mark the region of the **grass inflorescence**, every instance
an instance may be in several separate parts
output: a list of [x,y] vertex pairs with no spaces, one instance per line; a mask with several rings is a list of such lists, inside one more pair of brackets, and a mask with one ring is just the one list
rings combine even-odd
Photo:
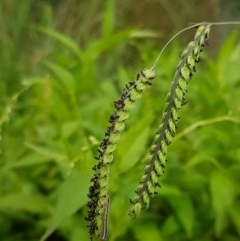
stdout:
[[153,143],[146,158],[146,165],[144,174],[136,191],[137,196],[131,200],[132,207],[130,213],[131,219],[135,219],[140,213],[143,208],[149,208],[149,198],[156,193],[156,188],[160,186],[158,178],[163,174],[166,163],[167,148],[172,143],[172,139],[175,135],[179,118],[179,113],[185,101],[185,96],[188,83],[196,70],[195,67],[196,63],[199,62],[200,54],[208,38],[210,29],[210,25],[203,25],[198,27],[194,40],[190,42],[181,55],[181,59],[179,63],[173,79],[171,87],[166,99],[166,104],[159,129],[155,136]]
[[98,163],[93,167],[94,175],[91,181],[93,183],[89,190],[88,198],[90,199],[87,205],[89,209],[86,219],[89,223],[89,232],[91,239],[95,236],[100,237],[104,226],[103,218],[104,214],[104,207],[108,197],[108,189],[109,167],[113,160],[113,153],[116,148],[118,142],[120,138],[121,133],[125,127],[125,121],[128,119],[130,110],[133,109],[136,100],[142,97],[142,92],[147,88],[145,87],[152,85],[152,82],[155,76],[155,68],[148,68],[141,71],[137,76],[136,80],[127,84],[119,100],[114,103],[115,107],[114,113],[110,116],[109,121],[110,124],[105,134],[105,137],[100,144],[98,150],[98,155],[96,159]]
[[116,148],[122,132],[125,127],[125,121],[128,119],[130,111],[134,108],[135,101],[141,97],[143,92],[147,86],[151,86],[155,76],[156,66],[163,52],[172,40],[185,31],[196,27],[197,29],[194,38],[182,52],[178,65],[173,78],[171,86],[165,101],[165,105],[160,124],[153,141],[144,160],[146,164],[144,173],[138,186],[135,191],[136,196],[130,200],[131,206],[129,214],[131,220],[135,220],[140,214],[142,210],[148,208],[150,203],[150,198],[157,193],[156,189],[160,187],[159,178],[164,172],[166,164],[166,157],[168,148],[176,134],[179,119],[179,114],[183,106],[186,102],[186,96],[188,84],[193,75],[196,70],[196,65],[200,60],[200,55],[208,41],[211,26],[215,25],[240,24],[237,22],[230,22],[214,23],[202,22],[181,30],[171,38],[163,48],[152,67],[145,69],[138,74],[136,80],[127,84],[119,100],[114,102],[115,110],[109,119],[109,125],[105,134],[105,137],[100,144],[98,150],[98,155],[95,157],[97,161],[93,168],[94,175],[91,180],[92,184],[89,189],[88,215],[86,219],[89,223],[88,227],[91,241],[95,237],[103,240],[106,239],[108,226],[107,221],[110,202],[110,198],[108,189],[109,175],[109,169],[110,165],[113,161],[113,154]]

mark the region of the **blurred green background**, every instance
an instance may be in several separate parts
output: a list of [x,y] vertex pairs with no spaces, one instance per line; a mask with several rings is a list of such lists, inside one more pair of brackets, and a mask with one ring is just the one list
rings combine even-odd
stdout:
[[[127,82],[133,80],[141,69],[152,65],[162,47],[173,34],[192,23],[202,21],[239,20],[240,6],[239,1],[193,0],[137,0],[106,1],[86,0],[0,0],[0,190],[0,241],[33,241],[37,240],[62,241],[88,241],[88,231],[85,223],[87,195],[97,146],[103,137],[107,126],[108,117],[113,112],[113,101],[119,98],[122,89]],[[183,241],[187,240],[202,241],[218,240],[225,241],[236,241],[240,239],[240,78],[239,70],[240,60],[239,26],[219,26],[212,29],[209,44],[190,84],[187,98],[188,103],[183,109],[177,135],[168,153],[168,161],[165,175],[160,178],[161,188],[158,195],[152,199],[151,205],[133,225],[128,219],[129,199],[134,196],[133,192],[142,174],[144,165],[141,161],[150,144],[160,120],[166,94],[179,59],[179,55],[188,41],[194,36],[194,30],[186,32],[176,39],[167,49],[159,61],[155,83],[144,95],[142,100],[138,102],[132,114],[115,154],[115,159],[110,172],[110,189],[111,201],[108,240],[125,241]]]

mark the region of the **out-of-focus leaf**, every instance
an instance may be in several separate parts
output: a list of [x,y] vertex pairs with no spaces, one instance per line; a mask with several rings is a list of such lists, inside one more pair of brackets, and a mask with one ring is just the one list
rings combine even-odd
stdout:
[[[109,224],[109,236],[111,237],[110,240],[114,240],[118,237],[124,234],[129,227],[130,221],[127,214],[128,213],[128,209],[126,208],[128,204],[128,199],[126,196],[122,195],[121,196],[117,196],[113,197],[110,201]],[[118,223],[118,225],[113,225],[116,223]]]
[[51,61],[46,61],[45,64],[53,73],[55,75],[59,78],[64,86],[68,91],[73,92],[76,87],[75,84],[75,79],[73,75],[67,69],[60,66],[55,63],[49,62]]
[[26,147],[27,147],[32,150],[39,154],[48,158],[54,159],[56,161],[61,161],[67,158],[66,157],[64,154],[62,154],[58,153],[60,152],[54,151],[49,147],[43,147],[37,146],[31,143],[25,143]]
[[180,196],[176,196],[173,198],[169,200],[176,216],[181,225],[189,238],[192,237],[193,233],[193,228],[195,223],[194,216],[194,210],[193,205],[191,200],[188,196],[184,196],[182,195]]
[[132,30],[123,30],[111,35],[111,38],[105,38],[95,41],[95,42],[90,44],[87,49],[84,53],[83,57],[84,61],[86,59],[87,61],[90,57],[93,60],[97,58],[102,52],[107,51],[112,49],[120,43],[121,43],[126,40],[131,38],[131,36]]
[[37,214],[40,213],[47,213],[49,210],[49,206],[46,199],[44,197],[37,195],[31,194],[17,193],[13,193],[11,194],[5,195],[1,195],[0,208],[1,212],[13,212],[25,211]]
[[228,60],[229,56],[232,54],[234,47],[235,46],[238,34],[238,33],[235,29],[228,37],[227,39],[221,47],[219,52],[218,57],[219,61],[227,62],[225,61]]
[[240,207],[236,202],[233,206],[232,204],[229,210],[229,213],[231,220],[233,224],[236,228],[238,232],[239,236],[240,234]]
[[164,222],[162,226],[161,227],[161,232],[164,237],[167,237],[174,234],[175,233],[179,231],[180,227],[176,219],[173,215],[170,215]]
[[154,241],[158,240],[159,241],[163,240],[160,229],[158,228],[156,224],[148,222],[140,224],[139,225],[135,225],[134,230],[135,237],[140,241]]
[[87,202],[87,194],[89,185],[88,180],[90,180],[90,173],[85,172],[81,171],[81,172],[74,169],[74,170],[71,174],[71,175],[61,187],[59,191],[57,205],[48,227],[44,234],[42,236],[40,240],[42,241],[46,240],[63,221],[68,218],[72,215]]
[[227,217],[226,215],[233,202],[234,196],[234,189],[233,184],[229,178],[225,175],[220,172],[214,171],[216,172],[213,172],[210,178],[210,188],[212,200],[212,204],[215,215],[215,231],[218,236],[222,233]]
[[[123,156],[122,154],[121,168],[120,168],[122,172],[125,172],[133,167],[139,159],[139,154],[143,151],[145,146],[146,146],[147,139],[149,135],[149,127],[145,127],[145,129],[143,129],[139,132],[137,133],[140,135],[136,135],[135,138],[131,144],[129,142],[129,147],[125,152]],[[138,128],[134,129],[137,130]]]
[[116,166],[122,171],[120,172],[125,172],[134,166],[145,149],[149,133],[149,125],[151,122],[153,117],[149,112],[149,114],[138,120],[136,124],[129,129],[127,133],[124,134],[122,138],[116,151],[117,155],[121,157],[121,161],[120,164],[116,163]]
[[80,123],[79,121],[72,121],[70,122],[64,123],[62,127],[62,137],[67,139],[68,138],[79,129]]
[[61,43],[66,47],[70,49],[76,56],[80,58],[82,53],[81,53],[80,49],[77,44],[68,37],[58,32],[53,30],[54,29],[49,29],[44,27],[38,26],[36,26],[36,29],[41,32],[55,39]]
[[46,158],[46,156],[42,156],[37,153],[32,153],[25,156],[16,162],[10,164],[9,167],[10,168],[21,168],[30,167],[36,165],[43,164],[49,162],[56,161],[50,158]]
[[108,37],[112,34],[114,27],[114,1],[110,0],[106,1],[105,2],[106,6],[103,15],[103,25],[102,29],[103,31],[104,37]]
[[176,195],[177,196],[182,194],[182,192],[178,186],[176,185],[178,184],[174,185],[164,184],[164,186],[160,189],[161,191],[160,190],[159,195],[166,197],[168,197],[169,199],[173,198],[171,197]]

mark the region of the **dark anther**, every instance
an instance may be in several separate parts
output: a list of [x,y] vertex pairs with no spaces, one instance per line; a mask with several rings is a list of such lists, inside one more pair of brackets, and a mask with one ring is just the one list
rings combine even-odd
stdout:
[[138,89],[137,86],[137,84],[134,88],[138,93],[142,93],[144,91],[142,89]]
[[130,97],[132,96],[129,96],[129,100],[134,103],[136,101]]
[[136,79],[137,80],[140,78],[141,74],[139,73],[138,72]]
[[99,148],[98,150],[97,148],[98,153],[101,155],[103,155],[103,151]]
[[118,111],[119,110],[125,106],[124,102],[125,101],[121,99],[119,100],[114,102],[115,107]]
[[[146,81],[146,85],[147,84],[150,86],[152,86],[152,82],[148,81]],[[150,79],[151,80],[155,78],[153,77],[152,77],[148,79]]]
[[97,168],[100,169],[101,169],[103,163],[102,162],[102,161],[98,163]]
[[159,177],[161,176],[160,173],[158,173],[154,168],[154,171],[158,178]]
[[139,195],[139,193],[136,189],[134,192],[138,195]]
[[103,149],[106,149],[107,145],[109,145],[109,140],[110,139],[107,138],[103,139],[104,140],[100,143],[100,147]]
[[[100,159],[99,156],[95,156],[94,159],[99,160]],[[95,169],[92,169],[95,170]],[[94,168],[94,167],[93,167]]]
[[132,87],[135,83],[134,81],[130,82],[129,81],[129,85]]
[[140,72],[142,76],[146,78],[146,76],[143,70]]
[[[97,178],[95,175],[92,179],[91,177],[91,182],[95,182]],[[91,187],[90,188],[91,190]]]
[[181,105],[183,106],[187,104],[189,102],[187,100],[183,98],[182,101]]
[[105,135],[106,137],[110,136],[110,133],[113,132],[113,131],[115,127],[115,123],[112,123],[112,125],[108,127],[107,131]]
[[119,116],[116,112],[110,116],[109,122],[112,123],[116,121],[119,117]]

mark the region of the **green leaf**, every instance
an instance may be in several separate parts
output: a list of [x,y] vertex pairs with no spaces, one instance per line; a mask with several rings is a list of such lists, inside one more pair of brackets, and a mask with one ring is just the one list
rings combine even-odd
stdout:
[[77,132],[79,130],[80,126],[80,122],[78,121],[72,121],[70,122],[64,123],[62,127],[61,132],[62,137],[67,139],[68,138],[73,134]]
[[76,88],[75,83],[75,79],[71,72],[70,72],[65,68],[61,67],[61,66],[56,64],[49,61],[46,61],[45,64],[54,74],[61,82],[64,86],[66,88],[70,91],[73,92]]
[[68,48],[79,58],[80,58],[82,54],[80,50],[80,49],[77,44],[68,37],[58,32],[53,30],[54,29],[49,29],[44,27],[38,26],[36,26],[36,29],[41,32],[49,36],[63,44],[64,46]]
[[131,128],[122,138],[116,151],[117,155],[121,157],[121,161],[119,165],[117,165],[121,172],[125,172],[133,167],[139,160],[140,155],[143,154],[146,146],[150,130],[149,125],[151,123],[153,115],[149,114],[142,118],[133,126]]
[[192,202],[190,198],[190,197],[181,195],[183,196],[173,196],[175,197],[169,200],[177,218],[181,225],[185,231],[189,239],[193,234],[194,220],[194,210]]
[[213,172],[210,178],[210,188],[212,200],[212,204],[215,215],[215,231],[218,236],[220,236],[223,231],[227,217],[226,215],[232,204],[234,199],[234,189],[233,184],[229,178],[225,175],[220,172]]
[[84,64],[85,66],[85,61],[86,59],[87,63],[91,63],[92,62],[88,62],[90,58],[91,61],[95,61],[98,56],[105,51],[107,51],[111,50],[115,48],[119,45],[121,44],[128,39],[132,38],[131,37],[132,30],[122,30],[124,31],[120,31],[111,35],[111,37],[98,40],[90,44],[84,53],[83,59],[84,59],[83,65]]
[[179,231],[180,227],[176,219],[173,215],[170,215],[164,222],[161,228],[161,231],[162,235],[166,237],[172,235],[177,232]]
[[47,199],[39,195],[28,194],[20,193],[11,193],[13,194],[3,195],[1,196],[0,207],[1,212],[5,212],[5,211],[9,212],[13,212],[26,211],[32,213],[40,213],[40,214],[48,212],[49,206],[47,202]]
[[[111,198],[110,203],[109,228],[111,239],[112,240],[116,240],[118,236],[120,236],[124,234],[129,227],[129,219],[127,214],[128,210],[127,208],[126,208],[128,204],[128,200],[126,196],[124,196],[123,193],[121,193],[122,195],[116,195]],[[118,223],[118,225],[114,226],[111,225],[116,223]]]
[[60,154],[59,151],[54,152],[52,149],[53,148],[47,147],[42,147],[35,145],[31,143],[25,143],[26,147],[36,152],[37,153],[50,159],[52,159],[58,162],[60,162],[66,159],[66,156],[64,154]]
[[87,196],[88,188],[90,184],[87,182],[89,181],[91,176],[89,172],[77,171],[75,168],[71,175],[61,187],[59,191],[57,205],[48,227],[44,234],[42,236],[40,240],[42,241],[46,240],[63,221],[68,218],[72,215],[87,202]]
[[108,37],[112,34],[114,27],[114,1],[110,0],[109,0],[105,2],[106,5],[105,10],[103,14],[103,26],[102,28],[104,37]]
[[238,36],[238,32],[239,31],[235,30],[233,31],[228,35],[227,39],[221,47],[221,49],[219,51],[218,57],[219,61],[221,61],[226,62],[230,56],[233,52],[233,50],[236,44],[236,41]]
[[45,156],[40,155],[37,153],[31,153],[23,157],[16,162],[10,163],[10,165],[6,167],[11,168],[21,168],[30,167],[36,165],[42,164],[50,162],[54,162],[55,161],[51,158],[49,158],[44,155]]
[[233,224],[236,228],[239,235],[240,235],[240,207],[236,202],[233,206],[232,204],[229,210],[229,215]]
[[[122,172],[125,172],[130,169],[136,164],[139,159],[139,155],[136,154],[142,154],[145,149],[146,143],[148,139],[150,127],[146,127],[146,128],[140,131],[138,136],[135,136],[135,140],[130,144],[129,143],[129,148],[124,152],[122,153],[121,168],[120,168]],[[135,130],[138,129],[137,127]]]
[[158,226],[157,225],[153,223],[146,222],[139,225],[135,225],[134,229],[135,237],[140,241],[159,241],[163,240],[161,233]]

